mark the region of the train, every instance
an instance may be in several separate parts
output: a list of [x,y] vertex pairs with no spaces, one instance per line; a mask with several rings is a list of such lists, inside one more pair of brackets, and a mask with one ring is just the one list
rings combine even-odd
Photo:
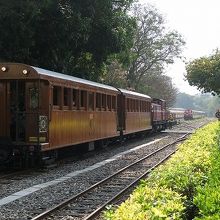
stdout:
[[184,112],[184,120],[187,120],[198,119],[205,116],[206,114],[205,112],[196,110],[188,109],[187,108]]
[[161,99],[152,98],[147,95],[79,78],[73,76],[51,71],[21,63],[0,63],[0,165],[12,163],[18,166],[24,167],[42,163],[43,158],[49,158],[56,157],[58,150],[71,146],[75,146],[80,144],[84,144],[91,150],[101,143],[108,140],[121,138],[138,133],[143,133],[167,129],[169,114],[166,107],[166,101]]
[[174,117],[176,121],[187,120],[189,120],[198,119],[206,116],[206,113],[204,111],[200,111],[191,109],[177,108],[170,108],[169,110],[170,114]]

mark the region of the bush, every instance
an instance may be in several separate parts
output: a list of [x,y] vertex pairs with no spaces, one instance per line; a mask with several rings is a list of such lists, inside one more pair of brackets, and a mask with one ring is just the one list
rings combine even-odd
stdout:
[[219,126],[217,131],[217,135],[216,140],[211,159],[211,167],[207,182],[204,186],[198,186],[197,190],[198,192],[194,199],[194,203],[196,204],[199,209],[199,217],[195,218],[196,219],[220,219],[220,202],[219,204],[220,198],[220,184],[219,186],[220,180],[220,162],[219,158],[220,158],[219,144],[220,130],[220,126]]
[[[219,166],[214,169],[213,165],[220,155],[217,149],[218,136],[216,131],[218,131],[218,123],[216,122],[208,125],[200,129],[179,147],[177,153],[172,156],[170,160],[153,171],[148,179],[142,181],[139,187],[134,192],[127,201],[126,201],[116,210],[112,209],[105,211],[104,215],[105,219],[123,220],[162,219],[192,219],[199,213],[201,219],[205,219],[212,215],[215,217],[220,210],[220,204],[217,204],[220,199],[220,193],[216,193],[216,191],[220,191],[217,183],[220,179],[220,175],[216,175],[220,169],[220,161],[216,162]],[[207,189],[207,193],[204,193],[204,185]],[[209,208],[215,204],[215,208]],[[216,157],[214,152],[218,152]],[[211,181],[210,176],[212,176],[213,181]]]
[[136,189],[130,199],[123,203],[121,205],[115,212],[111,212],[110,216],[108,211],[104,214],[106,219],[125,220],[131,220],[150,219],[154,220],[161,219],[181,219],[180,217],[185,209],[183,203],[183,197],[177,193],[169,189],[162,187],[157,187],[151,188],[147,186],[143,186],[145,187],[140,187]]

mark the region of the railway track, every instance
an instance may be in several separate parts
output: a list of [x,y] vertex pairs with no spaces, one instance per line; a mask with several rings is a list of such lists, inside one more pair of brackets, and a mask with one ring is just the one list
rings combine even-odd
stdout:
[[[106,206],[111,203],[125,193],[129,189],[137,184],[139,180],[146,176],[156,167],[162,163],[169,158],[172,154],[176,152],[175,144],[179,142],[184,140],[188,134],[188,132],[173,142],[169,144],[165,145],[157,150],[147,155],[127,166],[121,169],[112,175],[102,180],[91,186],[87,189],[75,195],[35,217],[31,220],[48,219],[61,219],[68,216],[72,219],[82,219],[86,220],[95,218]],[[159,156],[160,153],[164,156]]]
[[20,181],[26,178],[41,174],[44,171],[40,170],[37,171],[36,169],[35,171],[29,169],[27,170],[22,170],[6,173],[4,173],[0,174],[0,185],[8,185],[15,181]]
[[13,172],[5,173],[0,174],[0,184],[4,183],[4,181],[11,180],[16,180],[21,179],[25,176],[30,175],[30,173],[31,171],[24,170],[22,171],[17,171]]

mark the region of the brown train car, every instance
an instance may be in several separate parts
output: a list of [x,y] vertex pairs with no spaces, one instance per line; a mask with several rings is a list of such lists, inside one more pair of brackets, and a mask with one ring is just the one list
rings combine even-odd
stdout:
[[130,91],[123,89],[119,89],[120,93],[121,92],[118,96],[118,109],[119,127],[122,133],[126,135],[127,134],[150,130],[152,129],[151,120],[151,97],[150,97],[146,95],[131,91]]
[[155,131],[159,131],[164,130],[167,126],[168,116],[168,112],[166,108],[166,104],[165,100],[153,98],[152,103],[152,124],[153,128]]
[[81,143],[93,143],[98,140],[115,137],[119,135],[117,113],[117,97],[119,92],[116,88],[109,86],[50,71],[23,64],[9,63],[2,63],[0,66],[0,161],[7,161],[12,154],[23,159],[28,160],[30,155],[41,155],[41,153],[60,148]]

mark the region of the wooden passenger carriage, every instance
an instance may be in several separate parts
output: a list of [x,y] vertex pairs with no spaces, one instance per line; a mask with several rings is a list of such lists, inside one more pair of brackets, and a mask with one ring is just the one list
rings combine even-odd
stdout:
[[4,63],[0,65],[0,156],[1,160],[8,160],[9,155],[16,154],[23,158],[28,158],[29,155],[38,154],[43,151],[48,151],[80,143],[93,142],[102,139],[114,137],[119,135],[117,128],[117,96],[120,92],[113,87],[46,70],[22,64]]
[[121,93],[119,96],[118,100],[119,118],[119,127],[123,130],[123,134],[127,134],[134,133],[142,131],[150,130],[152,129],[151,116],[151,97],[150,97],[146,95],[131,91],[130,91],[123,89],[119,89]]

